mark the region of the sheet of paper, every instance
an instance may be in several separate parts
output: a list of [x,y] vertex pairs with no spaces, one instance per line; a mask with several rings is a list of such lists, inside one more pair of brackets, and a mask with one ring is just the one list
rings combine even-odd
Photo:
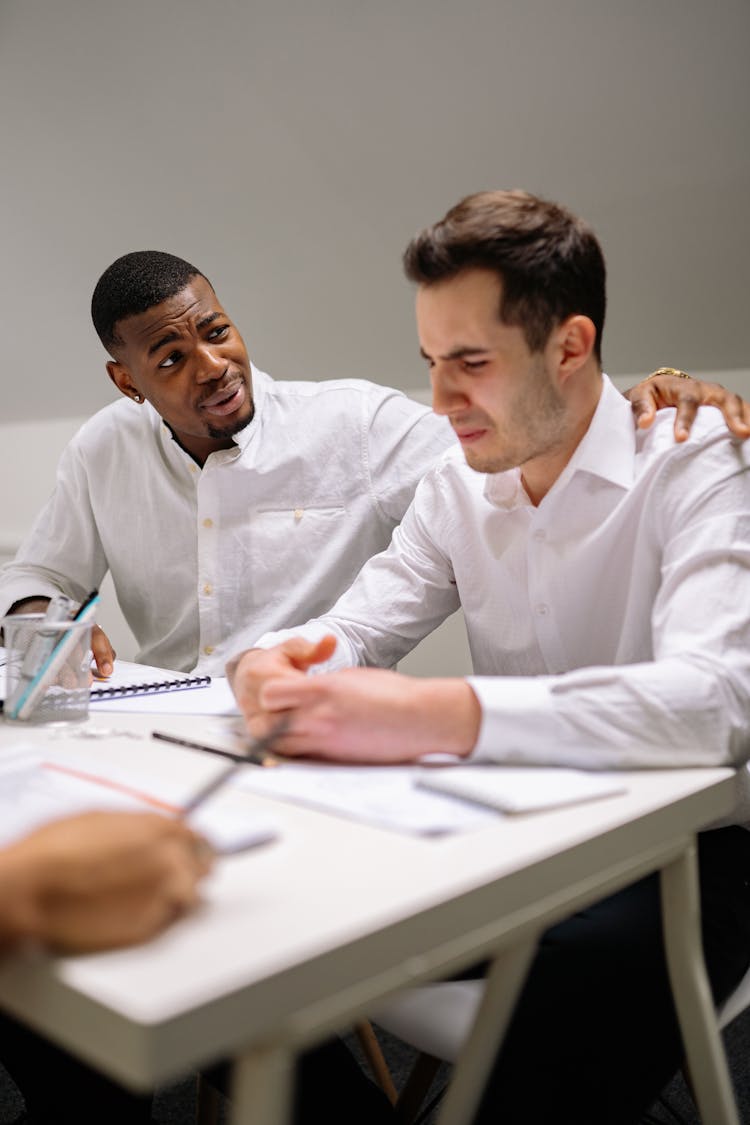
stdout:
[[[165,779],[138,771],[115,766],[102,759],[93,766],[90,758],[56,744],[54,758],[46,758],[33,747],[20,743],[4,750],[0,763],[0,847],[51,820],[95,809],[142,811],[147,809],[177,816],[183,804],[194,794],[180,779]],[[267,841],[278,835],[277,823],[270,817],[253,811],[246,815],[222,805],[219,809],[210,799],[189,818],[190,824],[205,835],[217,851],[224,854],[242,850]]]
[[475,764],[423,770],[415,782],[421,788],[454,796],[481,806],[486,806],[508,813],[533,812],[565,805],[583,802],[624,792],[626,788],[622,775],[605,775],[565,768],[509,767],[498,765]]
[[271,769],[246,770],[239,775],[235,785],[261,794],[306,805],[382,827],[417,834],[432,835],[463,831],[479,827],[498,818],[497,814],[415,787],[419,766],[341,766],[322,763],[295,763],[289,762]]

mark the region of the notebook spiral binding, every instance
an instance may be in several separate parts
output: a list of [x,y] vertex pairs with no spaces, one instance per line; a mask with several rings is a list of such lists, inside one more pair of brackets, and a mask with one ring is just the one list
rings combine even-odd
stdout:
[[174,679],[167,679],[150,682],[139,682],[126,685],[110,686],[104,685],[100,686],[92,685],[90,695],[92,700],[140,695],[203,687],[209,686],[212,678],[208,675]]

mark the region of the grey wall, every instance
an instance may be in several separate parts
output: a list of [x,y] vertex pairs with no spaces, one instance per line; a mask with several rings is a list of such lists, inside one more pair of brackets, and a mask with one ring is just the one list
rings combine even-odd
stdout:
[[210,277],[243,330],[254,360],[281,377],[357,376],[414,388],[424,377],[416,352],[409,287],[400,278],[399,253],[410,234],[466,192],[488,186],[521,186],[565,201],[595,224],[605,246],[612,280],[604,365],[613,373],[644,371],[664,362],[706,372],[750,367],[747,304],[750,70],[749,0],[521,0],[382,0],[367,4],[350,0],[129,0],[120,4],[80,0],[0,0],[0,150],[2,157],[0,312],[3,343],[3,421],[88,414],[112,397],[87,311],[96,276],[121,252],[152,245],[193,259]]

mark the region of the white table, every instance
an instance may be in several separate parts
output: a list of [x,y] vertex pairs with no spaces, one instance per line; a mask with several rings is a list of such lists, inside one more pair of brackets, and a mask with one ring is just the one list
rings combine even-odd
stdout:
[[[0,1005],[128,1086],[145,1090],[226,1055],[236,1058],[233,1121],[239,1125],[277,1125],[286,1120],[294,1053],[352,1022],[400,987],[461,969],[479,958],[496,958],[477,1026],[446,1098],[440,1122],[448,1125],[469,1121],[540,932],[575,910],[654,870],[662,871],[669,964],[695,1092],[705,1123],[738,1123],[700,950],[694,833],[733,807],[736,780],[729,769],[629,772],[626,794],[547,813],[503,819],[481,830],[437,840],[411,837],[236,791],[217,798],[273,811],[283,832],[278,842],[222,862],[207,885],[203,907],[145,946],[110,953],[58,959],[25,951],[0,965]],[[80,743],[83,754],[107,753],[123,761],[180,773],[198,785],[223,767],[221,759],[133,737]],[[90,721],[145,734],[156,725],[198,736],[202,725],[215,729],[217,720],[112,715]],[[26,736],[44,743],[46,755],[54,754],[55,738],[39,730]],[[0,723],[0,747],[18,739],[18,730]]]

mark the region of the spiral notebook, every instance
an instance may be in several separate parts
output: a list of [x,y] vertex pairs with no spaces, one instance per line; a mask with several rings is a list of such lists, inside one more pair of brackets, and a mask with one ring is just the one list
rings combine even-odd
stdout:
[[114,672],[106,679],[95,679],[91,686],[91,702],[104,702],[109,699],[118,699],[127,697],[149,695],[182,690],[210,687],[211,676],[177,672],[117,659],[115,663]]

